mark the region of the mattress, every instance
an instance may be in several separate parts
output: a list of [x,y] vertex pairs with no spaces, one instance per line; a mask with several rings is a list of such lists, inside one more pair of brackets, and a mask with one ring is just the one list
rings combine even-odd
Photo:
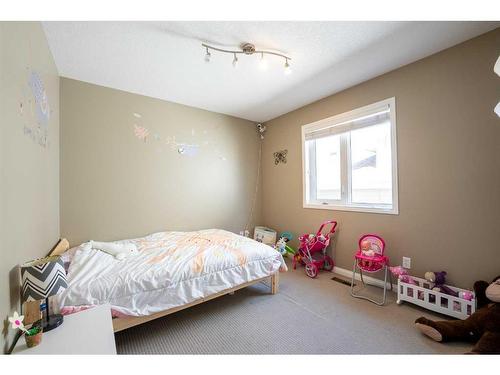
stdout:
[[192,232],[158,232],[142,238],[120,241],[115,243],[134,243],[138,249],[138,254],[119,260],[104,252],[81,245],[70,252],[72,258],[67,272],[68,288],[59,295],[60,311],[67,312],[94,305],[109,303],[115,315],[140,316],[153,314],[164,310],[183,305],[218,292],[267,276],[279,271],[286,271],[286,266],[280,253],[269,246],[239,235],[219,229],[211,229]]

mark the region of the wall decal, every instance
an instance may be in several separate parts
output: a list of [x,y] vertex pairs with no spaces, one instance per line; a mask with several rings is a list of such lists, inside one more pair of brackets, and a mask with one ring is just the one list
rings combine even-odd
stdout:
[[196,156],[198,153],[199,147],[198,145],[190,144],[180,144],[179,148],[178,149],[178,153],[182,155],[191,156]]
[[277,165],[280,163],[282,163],[286,164],[287,162],[287,156],[288,150],[284,149],[286,150],[282,150],[275,152],[274,153],[274,164]]
[[134,111],[133,116],[137,118],[141,118],[143,116],[140,114],[135,112]]
[[35,140],[35,135],[31,127],[26,126],[25,125],[23,129],[24,135],[25,135],[32,139],[34,142]]
[[226,161],[227,159],[227,157],[223,154],[222,154],[220,150],[216,148],[215,150],[214,148],[214,150],[217,155],[218,159],[222,161]]
[[153,132],[153,130],[144,126],[139,125],[142,115],[138,113],[132,113],[135,118],[133,126],[134,135],[140,140],[145,142],[149,139],[156,143],[155,150],[157,153],[161,153],[161,146],[166,145],[170,150],[175,152],[180,155],[191,157],[197,156],[201,152],[214,152],[219,160],[226,161],[227,157],[224,155],[216,148],[217,142],[210,139],[208,135],[213,133],[212,131],[218,128],[199,130],[191,128],[187,136],[188,139],[182,141],[178,140],[176,135],[170,135],[166,137],[162,137],[159,133]]
[[147,128],[134,124],[134,133],[137,138],[145,142],[149,134],[149,130]]
[[170,146],[170,148],[173,150],[177,150],[181,144],[176,141],[176,139],[175,134],[174,136],[168,136],[166,139],[165,143]]
[[28,66],[26,67],[27,81],[26,85],[20,86],[21,96],[18,102],[18,110],[21,117],[23,117],[23,134],[42,147],[48,147],[49,143],[48,132],[48,127],[51,113],[48,96],[43,82],[39,74]]
[[35,100],[36,108],[36,113],[39,124],[47,128],[50,115],[49,103],[46,91],[43,83],[38,73],[32,70],[29,81],[29,85]]

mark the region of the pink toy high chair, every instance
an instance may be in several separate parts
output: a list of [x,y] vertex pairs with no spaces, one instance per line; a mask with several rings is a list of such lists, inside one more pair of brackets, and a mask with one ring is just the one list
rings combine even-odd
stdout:
[[[355,255],[351,285],[351,290],[350,292],[353,297],[365,299],[380,306],[384,305],[386,300],[387,282],[389,262],[389,258],[384,255],[385,247],[385,242],[381,237],[375,234],[366,234],[361,237],[358,243],[359,247]],[[362,295],[354,293],[354,283],[357,269],[359,270],[361,282],[362,282],[364,288],[365,284],[363,277],[363,272],[374,273],[383,270],[385,274],[384,278],[383,295],[382,300],[378,301]],[[366,248],[366,244],[369,244],[369,251],[373,251],[373,255],[364,255],[362,249],[363,244]],[[392,291],[392,279],[390,283]]]

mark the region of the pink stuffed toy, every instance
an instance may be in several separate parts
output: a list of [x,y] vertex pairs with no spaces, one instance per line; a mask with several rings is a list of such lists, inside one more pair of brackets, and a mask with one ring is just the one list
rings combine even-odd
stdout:
[[445,285],[447,272],[445,271],[441,271],[439,272],[425,272],[424,278],[432,284],[431,287],[432,290],[451,295],[455,297],[459,297],[459,293]]
[[399,277],[397,278],[403,282],[408,283],[413,285],[417,285],[417,284],[413,278],[409,275],[408,270],[404,268],[401,266],[396,266],[392,267],[389,267],[389,269],[393,275]]
[[464,291],[466,292],[461,292],[459,293],[459,297],[466,300],[471,301],[474,297],[473,293],[469,291]]

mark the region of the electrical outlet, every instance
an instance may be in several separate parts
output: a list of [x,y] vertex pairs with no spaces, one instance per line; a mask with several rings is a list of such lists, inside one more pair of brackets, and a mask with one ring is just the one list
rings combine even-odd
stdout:
[[403,257],[402,264],[403,268],[410,269],[411,269],[411,258],[407,257]]

